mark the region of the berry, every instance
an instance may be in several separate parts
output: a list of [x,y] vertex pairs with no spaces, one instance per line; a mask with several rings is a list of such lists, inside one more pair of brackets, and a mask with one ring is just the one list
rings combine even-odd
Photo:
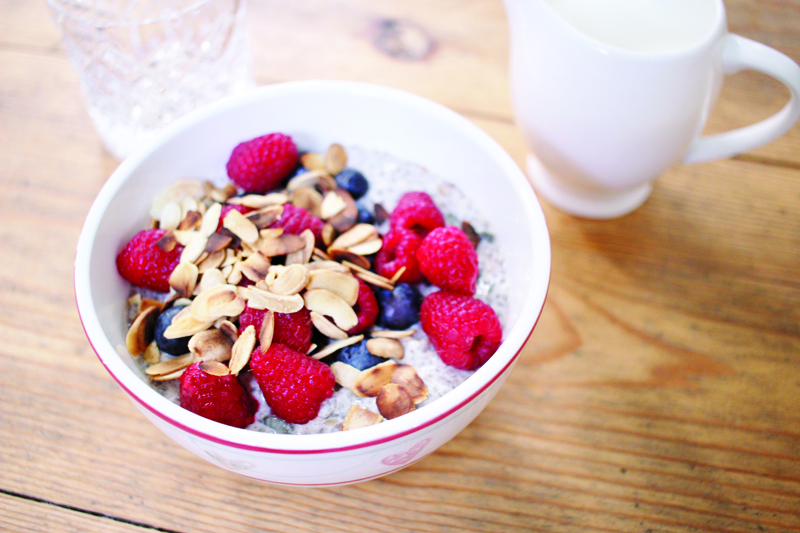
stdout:
[[283,210],[281,218],[272,224],[270,228],[283,228],[285,233],[299,235],[306,229],[310,229],[314,234],[318,247],[322,241],[322,229],[324,225],[323,221],[317,217],[310,214],[303,208],[294,206],[290,203],[283,204]]
[[264,394],[266,400],[275,415],[289,423],[304,424],[317,417],[322,402],[333,395],[335,380],[333,374],[327,365],[278,343],[273,343],[265,353],[259,348],[253,352],[250,362],[250,366],[254,376]]
[[219,231],[223,226],[223,222],[225,217],[230,211],[235,210],[243,214],[249,213],[252,209],[243,205],[233,204],[223,204],[221,210],[219,221],[216,231]]
[[[313,327],[309,310],[305,307],[296,312],[288,314],[280,313],[274,313],[274,322],[273,342],[282,344],[294,350],[304,354],[308,352],[312,345]],[[254,326],[259,337],[264,317],[267,311],[255,309],[248,306],[239,316],[239,328],[242,332],[249,324]]]
[[422,274],[433,284],[442,289],[454,292],[471,295],[475,293],[479,271],[477,254],[470,240],[462,230],[454,226],[447,226],[434,229],[424,238],[417,251],[416,255]]
[[369,188],[369,183],[362,173],[356,170],[348,168],[346,168],[335,176],[335,181],[339,187],[349,192],[353,199],[358,199],[365,195]]
[[393,230],[399,227],[408,229],[413,231],[422,238],[435,228],[444,226],[445,222],[442,214],[428,194],[423,192],[408,192],[403,195],[390,216],[390,226]]
[[160,292],[170,292],[169,279],[170,275],[179,262],[183,247],[177,243],[170,251],[165,251],[156,244],[166,234],[166,230],[156,229],[142,230],[130,240],[116,258],[117,269],[120,275],[135,286]]
[[155,326],[155,340],[159,350],[173,356],[177,356],[189,353],[188,343],[191,337],[183,337],[175,339],[169,339],[164,336],[164,331],[171,325],[173,318],[186,306],[173,306],[160,314],[157,318]]
[[359,206],[358,209],[357,222],[359,223],[374,224],[375,219],[371,212],[367,209],[365,207]]
[[291,137],[278,133],[271,133],[239,144],[234,148],[228,161],[226,167],[229,178],[246,192],[253,193],[263,193],[278,187],[282,180],[293,171],[298,161],[298,150]]
[[359,290],[356,303],[353,308],[357,315],[358,319],[358,324],[346,332],[350,335],[355,335],[364,332],[373,326],[379,313],[379,307],[373,291],[364,281],[358,278],[359,286]]
[[410,230],[401,227],[390,230],[383,238],[383,243],[375,258],[375,269],[380,275],[391,279],[402,266],[407,268],[400,277],[398,281],[409,283],[415,283],[421,280],[421,274],[416,255],[417,250],[422,240],[417,234]]
[[403,330],[407,329],[414,324],[419,321],[419,311],[422,297],[417,288],[412,285],[405,283],[398,283],[393,290],[381,290],[378,295],[381,311],[379,322],[381,326],[390,329],[399,330]]
[[467,370],[475,370],[484,364],[495,352],[501,343],[502,329],[494,310],[487,304],[470,296],[441,291],[428,295],[423,301],[420,312],[420,319],[423,331],[427,334],[438,354],[444,363],[457,368]]
[[347,346],[336,353],[336,361],[350,365],[360,370],[364,370],[386,361],[386,359],[374,355],[368,351],[366,346],[367,342],[365,339],[355,344]]
[[243,428],[253,423],[256,407],[256,403],[234,375],[217,376],[209,374],[199,368],[199,363],[195,363],[184,371],[180,378],[180,406],[194,413],[211,420],[234,427]]

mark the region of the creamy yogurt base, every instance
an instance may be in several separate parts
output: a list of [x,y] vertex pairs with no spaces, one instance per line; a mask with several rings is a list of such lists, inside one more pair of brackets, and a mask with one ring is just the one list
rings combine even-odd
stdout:
[[[348,157],[347,166],[361,171],[370,183],[368,194],[357,202],[373,212],[375,203],[381,204],[390,213],[403,194],[410,191],[422,191],[429,194],[445,217],[446,224],[460,227],[463,220],[469,222],[482,238],[477,250],[480,272],[475,296],[492,307],[505,329],[508,303],[508,285],[504,275],[504,257],[491,232],[489,221],[476,205],[453,184],[431,174],[422,167],[387,154],[354,146],[346,146]],[[248,370],[240,375],[242,383],[248,387],[259,405],[254,422],[246,429],[268,433],[313,434],[339,431],[346,414],[354,404],[378,413],[375,398],[359,397],[349,390],[338,386],[332,397],[322,403],[318,417],[306,424],[289,424],[272,415],[258,384]],[[397,362],[413,367],[428,389],[428,398],[417,406],[418,410],[462,384],[474,372],[457,369],[442,362],[418,323],[410,328],[416,330],[413,336],[399,339],[405,350],[404,357]],[[179,380],[160,382],[148,380],[151,386],[169,400],[179,405]],[[424,296],[439,289],[428,284],[417,286]],[[147,365],[142,358],[136,358],[143,373]],[[383,235],[389,229],[387,222],[378,228]]]

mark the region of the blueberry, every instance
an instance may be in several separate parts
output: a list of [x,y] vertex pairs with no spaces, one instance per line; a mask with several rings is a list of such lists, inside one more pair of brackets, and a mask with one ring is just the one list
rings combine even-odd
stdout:
[[359,343],[347,346],[337,353],[337,361],[348,364],[360,370],[364,370],[372,367],[387,360],[372,354],[367,350],[365,339]]
[[358,199],[365,195],[368,190],[369,186],[368,182],[364,176],[358,171],[350,168],[346,168],[335,176],[336,184],[341,188],[346,190],[354,199]]
[[160,350],[165,353],[170,355],[177,356],[189,353],[188,344],[190,337],[185,337],[174,339],[168,339],[164,337],[164,331],[170,326],[175,315],[182,310],[186,306],[174,306],[161,313],[156,320],[155,331],[155,340]]
[[371,212],[367,209],[359,205],[358,210],[357,222],[359,223],[374,224],[375,219]]
[[381,309],[378,321],[380,325],[388,329],[403,330],[408,328],[419,321],[419,311],[422,300],[422,296],[415,286],[405,283],[398,283],[393,290],[381,290],[378,294],[379,305]]

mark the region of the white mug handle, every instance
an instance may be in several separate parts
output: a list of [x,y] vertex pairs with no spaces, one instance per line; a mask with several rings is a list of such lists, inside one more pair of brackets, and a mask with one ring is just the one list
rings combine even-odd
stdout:
[[723,54],[723,67],[726,74],[732,74],[744,69],[750,69],[764,73],[783,83],[791,92],[791,99],[779,112],[768,118],[757,123],[720,134],[699,137],[693,141],[683,159],[685,164],[692,164],[728,158],[755,149],[776,139],[790,130],[800,117],[800,67],[786,55],[758,42],[733,34],[728,34]]

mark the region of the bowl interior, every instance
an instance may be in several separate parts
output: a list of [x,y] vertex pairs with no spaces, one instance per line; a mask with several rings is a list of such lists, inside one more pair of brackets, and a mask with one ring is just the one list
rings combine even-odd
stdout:
[[[550,257],[548,237],[543,215],[523,174],[506,153],[483,132],[455,113],[421,98],[390,89],[358,84],[305,82],[270,86],[246,95],[229,99],[191,115],[165,132],[144,149],[122,163],[98,196],[81,235],[76,262],[76,293],[82,320],[96,352],[121,383],[140,373],[130,357],[116,355],[125,344],[124,308],[129,286],[117,273],[114,258],[126,241],[145,225],[152,197],[179,178],[212,179],[224,178],[227,159],[235,144],[276,130],[291,135],[302,150],[321,151],[334,142],[382,151],[419,164],[459,186],[487,215],[505,256],[511,292],[502,348],[471,380],[479,380],[498,372],[514,357],[532,329],[543,304],[549,279]],[[131,372],[127,377],[114,370],[121,361]]]

